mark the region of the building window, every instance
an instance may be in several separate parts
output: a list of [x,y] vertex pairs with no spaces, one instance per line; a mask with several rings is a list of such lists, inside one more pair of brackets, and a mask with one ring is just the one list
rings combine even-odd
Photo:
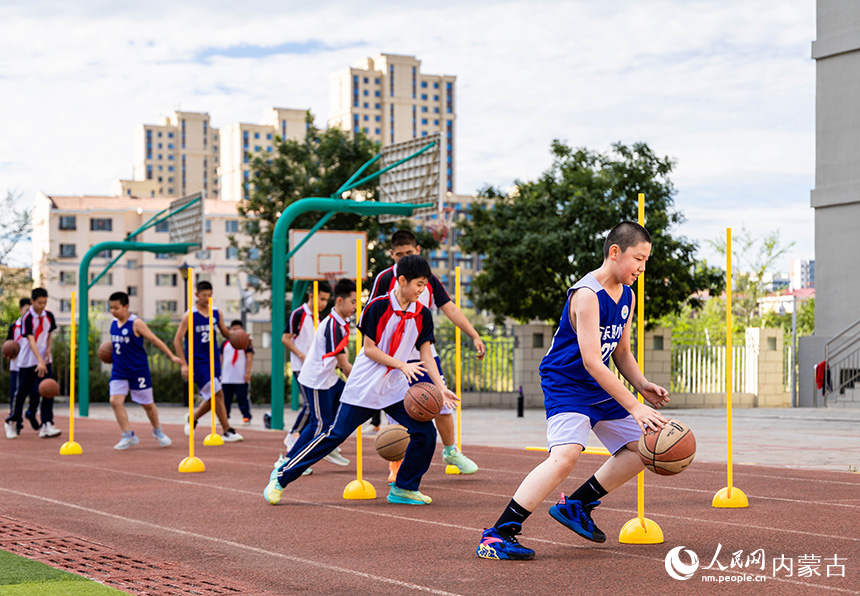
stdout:
[[59,230],[76,230],[76,216],[60,216],[59,221]]
[[389,65],[389,78],[390,96],[393,97],[394,95],[394,74],[395,70],[393,65]]
[[427,94],[422,94],[421,96],[421,100],[427,100]]
[[198,284],[203,281],[206,281],[211,283],[212,279],[212,277],[210,273],[199,273],[195,274],[195,285]]
[[136,286],[128,286],[127,289],[127,293],[130,297],[139,295],[138,294],[138,287]]
[[226,249],[226,259],[230,260],[231,259],[238,259],[239,255],[239,250],[237,247],[229,246]]
[[177,286],[178,280],[177,274],[162,273],[156,274],[155,281],[155,286],[168,286],[173,287]]
[[71,300],[67,299],[61,299],[60,302],[60,312],[71,312]]
[[128,269],[137,269],[139,266],[139,261],[136,259],[128,259],[126,263],[127,270]]
[[95,255],[95,258],[103,258],[108,259],[112,258],[112,250],[109,249],[101,251]]
[[[113,285],[112,273],[108,272],[100,278],[98,282],[93,285],[101,286],[108,286]],[[91,284],[96,277],[96,274],[97,273],[93,272],[89,275],[90,282]]]
[[428,86],[426,81],[422,81],[421,84],[421,88],[423,89],[428,87],[426,86]]
[[426,126],[428,124],[428,120],[426,119],[422,119],[421,122],[421,124]]
[[428,110],[427,106],[422,106],[421,108],[421,112],[424,113],[428,112]]
[[209,219],[205,220],[205,232],[210,233],[211,231],[211,220],[207,220]]
[[225,304],[225,311],[232,313],[239,313],[240,309],[239,300],[226,300],[224,304]]
[[76,285],[76,271],[61,271],[59,277],[60,285]]
[[259,249],[255,247],[251,247],[248,254],[251,260],[258,260],[260,256]]
[[209,250],[200,250],[195,253],[196,258],[199,260],[206,260],[211,259],[211,251]]
[[225,285],[229,287],[233,287],[238,285],[238,274],[233,273],[225,274]]
[[108,300],[90,300],[90,309],[97,312],[108,313],[109,311],[109,304]]
[[90,220],[90,231],[112,231],[112,219],[108,218],[94,218]]
[[238,231],[239,224],[238,220],[231,220],[225,220],[225,231],[228,233],[237,233]]
[[156,253],[155,258],[158,260],[169,260],[173,258],[175,256],[169,253]]
[[157,314],[168,313],[177,313],[177,301],[173,300],[156,300],[156,306]]
[[169,222],[170,221],[167,220],[157,223],[155,227],[155,231],[159,233],[165,233],[169,232]]

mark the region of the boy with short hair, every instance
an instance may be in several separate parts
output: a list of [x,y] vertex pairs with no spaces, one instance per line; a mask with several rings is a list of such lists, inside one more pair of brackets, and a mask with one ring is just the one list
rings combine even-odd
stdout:
[[[26,297],[19,300],[19,318],[9,325],[6,339],[15,341],[19,347],[19,354],[24,340],[22,333],[22,321],[24,314],[28,311],[31,304],[31,299]],[[10,416],[14,411],[14,405],[17,388],[18,373],[19,369],[18,362],[18,356],[10,360],[9,364],[10,376],[9,390],[10,406]]]
[[548,457],[526,477],[494,526],[484,531],[476,552],[482,559],[529,560],[534,558],[534,551],[521,545],[516,538],[526,518],[572,473],[592,429],[612,455],[596,473],[567,498],[562,492],[560,501],[549,509],[550,515],[560,523],[586,539],[603,543],[607,537],[594,523],[590,513],[600,504],[600,498],[637,475],[645,468],[638,454],[637,443],[645,428],[659,429],[667,422],[657,411],[639,402],[609,368],[609,357],[613,358],[618,370],[650,404],[658,408],[669,401],[667,390],[648,381],[641,373],[630,349],[631,326],[636,298],[630,287],[644,270],[651,250],[651,235],[639,224],[624,221],[611,230],[604,244],[604,262],[600,268],[588,274],[569,289],[558,330],[539,368],[547,413],[547,435]]
[[[315,436],[320,434],[331,426],[346,383],[335,373],[338,367],[349,378],[352,367],[349,361],[348,343],[349,339],[349,320],[356,312],[356,283],[349,279],[340,279],[334,287],[335,303],[329,314],[320,323],[307,352],[298,379],[302,392],[306,397],[310,412],[309,421],[283,460],[279,460],[275,467],[279,467],[295,454],[300,452]],[[349,465],[350,461],[341,455],[339,449],[335,449],[322,459],[341,466]]]
[[109,298],[110,313],[114,316],[110,329],[111,341],[113,346],[111,375],[109,383],[110,402],[117,421],[123,433],[119,442],[114,446],[114,450],[124,450],[139,443],[139,439],[131,429],[124,404],[126,396],[130,393],[132,401],[142,406],[153,428],[153,436],[162,448],[168,446],[173,442],[161,429],[154,400],[150,370],[144,344],[144,338],[165,354],[176,364],[181,364],[181,360],[171,352],[164,342],[153,333],[142,319],[129,312],[129,298],[125,292],[115,292]]
[[[473,341],[479,360],[483,359],[486,349],[480,336],[462,312],[451,299],[438,277],[432,273],[420,298],[421,303],[432,311],[440,310]],[[408,230],[398,230],[392,235],[390,254],[395,264],[377,275],[371,290],[371,300],[392,290],[396,284],[398,263],[403,257],[411,255],[420,255],[421,248],[414,234]],[[434,421],[443,443],[442,458],[446,464],[455,465],[462,474],[473,474],[478,470],[478,466],[457,448],[453,410],[446,405]],[[431,344],[431,352],[440,375],[444,378],[440,360],[434,346]],[[390,471],[389,481],[394,481],[400,462],[390,462]],[[410,385],[420,382],[431,382],[426,373],[411,381]],[[420,359],[417,350],[411,354],[409,361],[416,362]]]
[[[229,419],[233,398],[235,396],[238,407],[243,417],[243,426],[250,426],[252,416],[249,399],[249,387],[254,351],[252,342],[243,350],[236,350],[228,340],[224,341],[221,347],[222,367],[222,387],[224,395],[226,415]],[[232,320],[229,331],[244,330],[241,320]]]
[[[370,419],[375,410],[383,410],[408,429],[410,439],[403,462],[395,482],[391,483],[387,500],[391,503],[426,505],[433,500],[419,491],[421,478],[430,466],[435,448],[436,432],[432,422],[418,422],[407,414],[403,401],[411,380],[426,370],[448,406],[456,406],[457,398],[443,383],[432,357],[429,345],[434,341],[432,315],[418,300],[432,274],[428,262],[422,257],[415,255],[401,259],[397,285],[391,292],[370,302],[362,315],[359,326],[364,338],[364,345],[356,358],[340,400],[341,404],[330,427],[316,436],[302,449],[294,450],[289,461],[273,472],[263,494],[269,504],[278,504],[287,485],[298,478],[310,465],[322,458],[349,437],[357,427]],[[413,348],[419,348],[421,362],[407,362]]]
[[[53,331],[57,329],[55,318],[47,308],[48,292],[43,288],[34,288],[31,293],[32,305],[22,317],[22,334],[24,338],[18,356],[18,388],[13,411],[6,419],[5,428],[7,439],[17,438],[23,426],[22,419],[25,415],[34,430],[39,430],[39,438],[51,438],[61,434],[61,430],[56,428],[53,423],[53,399],[43,397],[40,404],[39,383],[46,378],[53,378],[51,363],[52,359],[51,354],[53,339]],[[23,410],[26,396],[30,395],[30,406],[25,414]],[[41,424],[36,417],[36,408],[40,408]]]
[[[290,354],[290,362],[293,375],[293,380],[299,388],[302,401],[302,406],[297,416],[293,426],[284,439],[284,443],[289,451],[309,422],[310,414],[307,396],[303,393],[298,377],[306,357],[306,353],[312,343],[315,332],[313,321],[313,290],[310,286],[307,293],[307,301],[291,313],[287,322],[287,326],[282,336],[282,342]],[[320,282],[318,286],[318,316],[326,309],[331,293],[331,287],[325,282]]]
[[[189,312],[184,313],[173,341],[175,351],[180,360],[182,379],[187,380],[189,372],[189,366],[187,362],[187,339],[188,325],[192,325],[194,346],[193,379],[204,399],[194,412],[193,420],[186,423],[184,429],[186,436],[190,435],[191,422],[196,426],[198,419],[210,410],[211,392],[214,388],[216,414],[224,430],[223,441],[228,442],[242,441],[243,437],[231,427],[227,418],[220,376],[221,372],[220,351],[214,349],[214,378],[211,378],[209,342],[216,339],[209,336],[209,301],[212,296],[212,284],[207,281],[199,281],[196,287],[197,302]],[[213,333],[219,330],[224,337],[229,337],[229,331],[221,317],[219,309],[213,306]]]

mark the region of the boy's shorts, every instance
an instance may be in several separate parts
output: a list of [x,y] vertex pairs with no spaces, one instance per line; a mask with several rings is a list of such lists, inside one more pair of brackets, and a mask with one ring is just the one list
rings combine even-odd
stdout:
[[154,403],[154,396],[150,380],[144,377],[141,377],[130,382],[128,379],[113,379],[109,381],[109,395],[128,395],[130,389],[131,398],[133,402],[143,405]]
[[592,430],[608,451],[613,455],[629,443],[638,441],[642,432],[635,420],[615,399],[588,406],[584,405],[572,407],[577,411],[558,413],[547,419],[547,446],[550,451],[555,446],[570,444],[579,444],[585,449],[590,431]]
[[[428,373],[424,372],[414,381],[410,381],[410,386],[414,385],[418,383],[422,382],[434,384]],[[439,356],[434,357],[440,375],[442,378],[443,384],[446,384],[444,374],[442,371],[441,362]],[[443,415],[452,414],[455,410],[444,404],[440,411],[439,415]],[[408,362],[421,362],[418,360],[411,360]]]

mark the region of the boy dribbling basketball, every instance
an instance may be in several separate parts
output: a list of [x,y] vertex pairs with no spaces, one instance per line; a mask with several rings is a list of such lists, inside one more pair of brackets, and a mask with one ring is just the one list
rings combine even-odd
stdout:
[[593,476],[568,497],[562,493],[560,501],[549,509],[550,516],[587,540],[604,543],[606,536],[594,523],[590,514],[600,503],[600,498],[637,475],[644,468],[637,451],[638,438],[646,428],[660,429],[666,421],[658,412],[639,402],[608,367],[609,357],[613,358],[618,370],[648,402],[658,408],[669,401],[667,390],[648,381],[641,373],[631,351],[630,338],[635,299],[631,286],[644,270],[651,250],[651,239],[644,227],[632,222],[622,222],[611,230],[604,244],[604,262],[600,268],[588,274],[569,290],[558,329],[539,369],[547,414],[547,435],[548,457],[527,476],[494,526],[484,531],[476,552],[480,558],[526,561],[535,557],[534,551],[519,544],[517,537],[525,520],[572,472],[592,430],[613,455]]

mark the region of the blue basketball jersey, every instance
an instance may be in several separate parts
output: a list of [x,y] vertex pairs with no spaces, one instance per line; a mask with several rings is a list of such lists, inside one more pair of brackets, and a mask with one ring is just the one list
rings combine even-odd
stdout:
[[[210,374],[210,367],[209,344],[210,340],[209,329],[209,321],[208,312],[204,314],[195,307],[192,310],[191,324],[193,324],[194,357],[193,368],[196,377],[200,373],[208,379]],[[221,378],[221,370],[220,351],[216,343],[214,347],[214,355],[215,377]],[[217,334],[219,329],[220,313],[217,307],[213,307],[213,315],[212,328],[213,334]],[[188,354],[186,337],[185,341],[186,347],[185,351],[186,359]]]
[[581,289],[594,292],[598,296],[602,359],[607,368],[611,356],[620,340],[631,309],[633,293],[629,286],[623,286],[621,298],[616,303],[590,272],[569,290],[559,325],[548,352],[542,360],[539,370],[548,418],[556,413],[572,411],[571,406],[582,405],[593,405],[613,398],[598,384],[585,368],[576,333],[571,324],[569,309],[572,294]]
[[144,338],[135,335],[133,328],[134,321],[138,318],[132,313],[126,322],[120,326],[118,319],[114,318],[110,328],[111,341],[113,345],[111,380],[128,379],[134,380],[143,376],[148,379],[150,374],[147,355],[144,346]]

